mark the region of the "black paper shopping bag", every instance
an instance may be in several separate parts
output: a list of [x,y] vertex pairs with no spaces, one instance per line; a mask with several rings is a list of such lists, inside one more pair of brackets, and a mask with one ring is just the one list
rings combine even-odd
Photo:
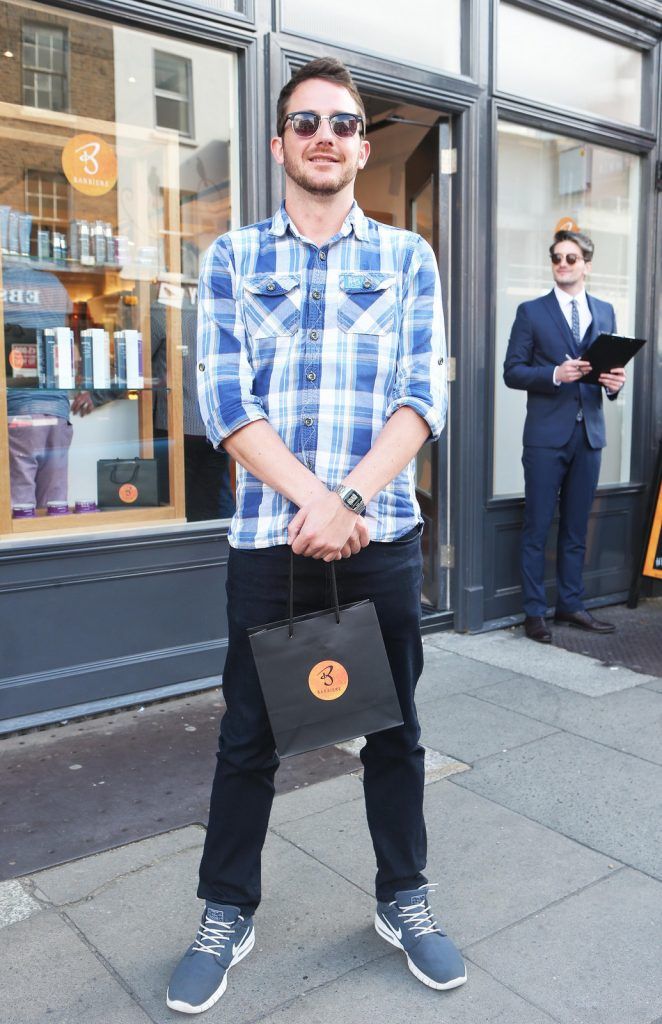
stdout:
[[334,608],[293,617],[293,561],[290,557],[290,618],[250,629],[249,637],[271,726],[279,755],[287,756],[365,735],[402,724],[402,715],[374,605],[370,599],[339,607],[333,563],[331,568]]
[[112,509],[134,507],[150,507],[158,505],[157,469],[156,459],[100,459],[97,463],[97,501],[100,509]]

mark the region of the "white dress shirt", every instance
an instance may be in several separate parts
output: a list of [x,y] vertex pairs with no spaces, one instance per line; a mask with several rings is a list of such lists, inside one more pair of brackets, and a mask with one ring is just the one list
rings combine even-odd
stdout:
[[[553,290],[562,312],[572,332],[572,302],[576,299],[579,316],[580,339],[583,339],[585,333],[592,321],[592,316],[588,304],[585,289],[575,295],[571,295],[555,285]],[[553,381],[556,386],[560,386],[561,382],[556,380],[556,366],[553,372]]]

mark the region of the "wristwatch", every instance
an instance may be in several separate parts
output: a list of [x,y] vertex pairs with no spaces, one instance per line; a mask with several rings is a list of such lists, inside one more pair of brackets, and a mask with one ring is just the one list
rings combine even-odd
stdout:
[[359,515],[363,515],[366,510],[366,505],[360,493],[353,488],[340,484],[335,488],[335,492],[340,496],[341,500],[347,509]]

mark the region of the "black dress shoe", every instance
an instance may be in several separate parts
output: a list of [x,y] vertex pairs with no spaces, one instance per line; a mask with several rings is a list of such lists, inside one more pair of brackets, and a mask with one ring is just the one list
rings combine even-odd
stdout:
[[551,643],[552,637],[551,632],[547,626],[543,616],[526,616],[524,622],[525,635],[530,639],[540,643]]
[[566,623],[576,628],[601,634],[611,633],[615,631],[615,625],[595,618],[586,610],[580,610],[571,613],[556,611],[554,621],[557,623]]

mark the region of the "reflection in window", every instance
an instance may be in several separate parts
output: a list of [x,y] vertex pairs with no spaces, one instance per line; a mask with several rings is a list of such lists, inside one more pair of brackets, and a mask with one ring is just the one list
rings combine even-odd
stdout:
[[584,110],[607,119],[639,124],[641,114],[642,57],[638,51],[552,19],[500,2],[498,13],[497,83],[499,89],[554,105]]
[[[500,123],[498,137],[497,290],[495,354],[494,495],[501,496],[523,493],[523,477],[520,460],[522,431],[525,415],[526,393],[507,389],[502,379],[502,368],[510,332],[518,304],[549,292],[553,286],[547,251],[556,230],[572,222],[591,237],[596,245],[592,272],[586,284],[588,292],[613,304],[620,333],[634,335],[636,289],[639,188],[639,159],[635,156],[522,126]],[[630,477],[632,390],[631,380],[615,402],[605,402],[608,444],[603,453],[600,484],[627,482]]]
[[[377,15],[373,3],[358,4],[355,0],[335,0],[334,4],[323,0],[281,0],[282,23],[285,30],[333,41],[337,45],[346,45],[352,49],[382,54],[403,62],[411,62],[450,72],[459,73],[461,69],[461,0],[411,0],[404,15],[402,0],[380,0]],[[403,14],[412,28],[403,32]]]
[[67,107],[67,86],[66,63],[67,34],[66,29],[48,25],[24,22],[22,26],[22,53],[23,101],[25,105],[56,111],[65,111]]
[[36,222],[46,224],[50,226],[62,226],[68,221],[69,196],[68,183],[63,174],[55,172],[49,172],[32,168],[25,171],[25,203],[27,212],[32,215]]
[[154,67],[156,110],[156,127],[173,129],[186,136],[192,136],[191,97],[191,63],[188,59],[164,52],[154,51]]

